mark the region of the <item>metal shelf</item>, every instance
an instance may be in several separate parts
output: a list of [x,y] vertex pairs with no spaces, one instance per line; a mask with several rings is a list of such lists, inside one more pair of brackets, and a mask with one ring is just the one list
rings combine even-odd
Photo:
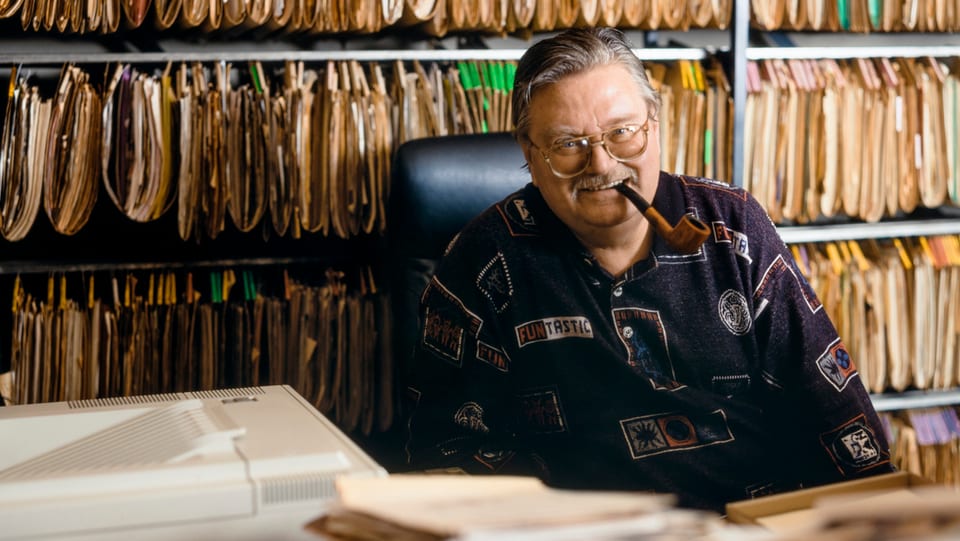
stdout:
[[908,237],[960,234],[960,219],[946,219],[918,220],[909,221],[823,225],[793,226],[782,226],[777,228],[781,237],[787,244],[859,239]]
[[747,60],[782,59],[830,59],[892,57],[947,57],[960,56],[960,46],[841,46],[835,47],[827,46],[799,47],[748,47],[745,53]]
[[754,46],[745,48],[745,54],[748,59],[793,59],[899,57],[947,57],[960,55],[960,36],[950,33],[904,32],[878,33],[821,32],[787,31],[758,32],[754,34],[757,41]]
[[872,394],[871,399],[876,411],[888,411],[960,405],[960,389],[952,389],[950,390],[908,391],[896,393]]
[[345,258],[329,257],[312,257],[277,257],[231,258],[189,261],[153,261],[149,262],[107,261],[62,263],[33,261],[8,261],[0,262],[0,275],[11,274],[31,274],[85,272],[95,272],[117,270],[129,271],[138,270],[173,270],[230,267],[255,267],[312,264],[334,264]]
[[[234,51],[169,52],[89,53],[76,54],[26,53],[0,54],[0,64],[52,65],[102,63],[132,63],[203,62],[221,61],[230,62],[259,61],[266,62],[301,61],[309,62],[354,60],[367,62],[402,61],[519,60],[525,49],[434,49],[430,50],[384,50],[262,51],[252,50],[239,52]],[[709,52],[704,49],[676,48],[640,48],[633,50],[640,59],[654,61],[679,60],[701,60],[706,58]]]

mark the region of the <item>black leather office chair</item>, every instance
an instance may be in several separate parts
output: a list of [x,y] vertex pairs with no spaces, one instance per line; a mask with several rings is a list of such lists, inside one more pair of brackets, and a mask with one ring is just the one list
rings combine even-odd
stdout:
[[388,212],[388,247],[395,353],[401,394],[405,388],[410,356],[418,334],[418,305],[420,297],[448,243],[463,226],[485,209],[527,183],[530,177],[520,148],[509,132],[441,137],[414,140],[401,145],[394,156],[391,191]]

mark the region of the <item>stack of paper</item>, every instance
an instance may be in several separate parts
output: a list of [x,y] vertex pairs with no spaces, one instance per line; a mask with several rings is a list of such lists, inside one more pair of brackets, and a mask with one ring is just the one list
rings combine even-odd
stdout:
[[332,539],[397,540],[445,540],[476,541],[508,538],[525,540],[606,539],[670,532],[684,532],[693,538],[720,519],[715,515],[672,508],[671,496],[644,493],[571,491],[548,488],[537,479],[524,477],[411,474],[369,479],[344,479],[338,482],[340,502],[306,527],[310,530]]

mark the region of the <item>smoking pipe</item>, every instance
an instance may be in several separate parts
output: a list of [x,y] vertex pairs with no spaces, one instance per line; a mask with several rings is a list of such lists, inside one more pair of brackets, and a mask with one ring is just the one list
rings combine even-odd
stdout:
[[709,236],[710,230],[703,222],[689,214],[684,215],[675,226],[671,226],[661,214],[639,194],[624,183],[618,184],[615,189],[632,202],[654,228],[657,233],[674,249],[683,254],[691,254],[696,252]]

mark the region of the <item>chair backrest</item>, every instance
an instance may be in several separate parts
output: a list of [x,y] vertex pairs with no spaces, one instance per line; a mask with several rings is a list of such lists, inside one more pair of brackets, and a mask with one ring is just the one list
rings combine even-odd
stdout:
[[399,377],[404,380],[419,327],[418,316],[419,299],[448,243],[469,221],[491,205],[526,184],[530,178],[519,146],[510,133],[448,136],[413,140],[400,145],[394,157],[388,216],[389,225],[388,244],[395,359]]

